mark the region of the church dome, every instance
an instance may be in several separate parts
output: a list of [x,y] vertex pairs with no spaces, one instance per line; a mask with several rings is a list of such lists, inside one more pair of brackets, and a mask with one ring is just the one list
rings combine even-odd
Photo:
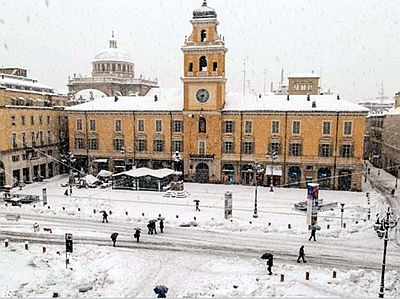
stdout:
[[93,62],[100,62],[113,61],[122,62],[133,63],[133,60],[130,55],[126,52],[122,50],[117,48],[117,41],[113,39],[112,39],[108,42],[110,42],[110,47],[101,51],[96,54]]
[[214,9],[207,6],[207,2],[208,1],[204,0],[203,3],[202,7],[193,11],[193,19],[212,18],[216,18],[217,16],[217,14],[215,10]]

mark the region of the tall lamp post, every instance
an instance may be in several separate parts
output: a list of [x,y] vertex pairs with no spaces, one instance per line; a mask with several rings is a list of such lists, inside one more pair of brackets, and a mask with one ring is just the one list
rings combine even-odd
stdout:
[[125,146],[122,146],[120,151],[122,155],[123,153],[124,157],[124,169],[125,171],[129,170],[127,168],[127,150]]
[[341,204],[341,228],[343,228],[343,216],[345,203],[341,203],[340,206]]
[[254,209],[253,218],[258,218],[257,197],[258,195],[257,191],[258,183],[258,177],[264,170],[260,164],[256,161],[255,162],[253,168],[253,172],[255,183],[255,196]]
[[389,206],[388,209],[386,213],[386,217],[381,218],[380,220],[379,215],[380,214],[376,215],[378,216],[376,223],[374,225],[374,229],[376,232],[379,238],[384,240],[384,246],[382,266],[381,279],[379,295],[380,298],[384,298],[384,280],[386,261],[386,256],[387,246],[389,239],[389,229],[396,227],[400,218],[396,220],[394,220],[393,214],[390,210]]
[[270,192],[274,192],[273,188],[274,182],[273,170],[274,166],[274,160],[278,158],[278,156],[277,151],[272,151],[270,155],[271,159],[271,177],[270,188]]

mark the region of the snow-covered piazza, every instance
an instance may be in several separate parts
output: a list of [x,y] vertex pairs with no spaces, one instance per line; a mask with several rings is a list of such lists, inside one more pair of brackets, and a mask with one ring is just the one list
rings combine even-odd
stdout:
[[[275,188],[274,193],[263,187],[258,187],[258,218],[253,218],[255,186],[197,184],[185,183],[185,190],[190,193],[186,198],[164,197],[162,192],[131,191],[95,188],[81,189],[73,187],[71,196],[64,195],[64,184],[69,177],[63,176],[29,185],[12,193],[41,195],[44,187],[47,192],[47,204],[38,203],[20,206],[4,205],[0,213],[1,256],[0,263],[0,297],[50,297],[56,294],[63,297],[154,297],[154,287],[161,284],[168,287],[168,296],[175,297],[291,297],[295,296],[320,297],[356,297],[377,296],[380,284],[383,242],[376,234],[373,227],[376,213],[384,214],[388,203],[383,195],[376,192],[369,183],[364,183],[363,192],[345,192],[321,190],[319,196],[326,203],[345,203],[342,219],[340,206],[318,214],[318,223],[321,228],[316,234],[316,241],[309,241],[310,232],[306,223],[306,214],[293,210],[294,204],[307,199],[307,189]],[[385,284],[385,295],[396,298],[400,293],[400,263],[398,231],[392,230],[388,245]],[[369,178],[385,192],[385,183],[392,184],[395,178],[384,172],[379,176],[373,167]],[[233,193],[233,218],[224,220],[224,194],[227,190]],[[64,233],[73,233],[73,252],[68,255],[69,263],[66,268]],[[273,254],[272,275],[268,275],[266,261],[260,258],[266,252]],[[157,220],[157,234],[148,234],[146,224],[152,219]],[[306,263],[296,263],[300,245],[304,245]],[[134,238],[134,228],[141,228],[142,232],[139,243]],[[114,248],[109,235],[115,232],[119,234]],[[160,232],[158,218],[165,219],[164,233]],[[101,211],[107,211],[109,222],[104,223]],[[11,220],[9,215],[20,215],[19,221]],[[396,197],[388,196],[396,207]],[[39,230],[34,232],[34,223],[39,224]],[[198,199],[200,212],[195,210]],[[6,238],[9,246],[3,246]],[[369,192],[369,203],[365,193]],[[368,221],[368,208],[371,216]]]

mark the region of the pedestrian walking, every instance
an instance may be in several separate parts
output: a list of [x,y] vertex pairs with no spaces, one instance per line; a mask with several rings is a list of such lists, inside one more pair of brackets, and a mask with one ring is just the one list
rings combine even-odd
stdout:
[[137,244],[139,242],[140,234],[140,228],[135,228],[134,238],[135,237],[137,241]]
[[272,255],[268,258],[267,263],[267,267],[268,265],[267,269],[269,273],[268,274],[268,275],[272,275],[273,258],[273,256]]
[[164,224],[163,220],[160,220],[160,225],[159,223],[161,233],[163,233],[164,225]]
[[311,231],[311,237],[310,235],[309,240],[310,242],[313,237],[314,241],[316,241],[315,234],[316,236],[316,230],[317,230],[315,226],[312,226]]
[[199,204],[200,200],[194,200],[195,204],[195,208],[196,206],[195,211],[200,211],[199,206]]
[[72,185],[69,185],[69,195],[72,196]]
[[154,220],[151,225],[152,225],[152,230],[153,230],[155,234],[157,234],[156,227],[156,223]]
[[302,245],[299,250],[299,255],[297,261],[299,263],[300,263],[300,259],[302,259],[304,264],[305,262],[306,264],[305,258],[304,245]]
[[101,214],[102,212],[103,220],[102,218],[102,223],[106,222],[107,224],[108,222],[108,218],[107,220],[108,216],[108,215],[106,211],[100,211]]
[[66,189],[64,193],[65,196],[68,196],[68,189]]
[[111,238],[113,243],[113,247],[116,247],[116,242],[118,235],[119,234],[115,232],[111,234]]
[[391,192],[391,196],[394,196],[395,192],[395,189],[392,189]]
[[148,234],[153,234],[153,230],[151,222],[150,221],[147,225],[148,230]]
[[370,175],[370,168],[368,168],[367,173],[368,171],[368,175]]

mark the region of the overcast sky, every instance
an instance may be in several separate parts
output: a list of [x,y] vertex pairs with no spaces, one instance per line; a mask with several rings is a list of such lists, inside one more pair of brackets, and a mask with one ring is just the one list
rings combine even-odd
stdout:
[[[226,70],[228,92],[242,91],[243,81],[243,59],[247,61],[247,77],[252,89],[263,93],[265,72],[268,91],[271,81],[279,82],[282,67],[286,78],[289,73],[314,71],[321,75],[323,89],[331,89],[347,99],[354,101],[377,96],[382,82],[387,95],[392,96],[400,90],[400,1],[396,0],[303,0],[208,0],[208,6],[216,9],[220,23],[218,31],[223,35],[228,49]],[[190,35],[192,11],[201,6],[203,0],[117,0],[113,1],[83,0],[0,0],[0,65],[7,67],[17,66],[28,69],[29,75],[59,90],[66,90],[67,79],[74,74],[91,75],[91,62],[98,51],[107,47],[113,29],[119,47],[129,52],[135,62],[136,74],[151,78],[158,77],[161,87],[182,87],[180,77],[182,73],[183,55],[180,49],[186,35]]]

